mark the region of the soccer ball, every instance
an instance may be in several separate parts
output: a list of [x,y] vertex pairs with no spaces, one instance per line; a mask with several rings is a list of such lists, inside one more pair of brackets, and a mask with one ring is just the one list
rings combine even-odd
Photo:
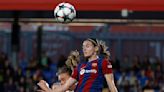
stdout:
[[57,5],[54,11],[54,15],[56,20],[59,22],[64,23],[68,23],[73,21],[73,20],[76,16],[76,11],[74,7],[74,6],[69,3],[61,3]]

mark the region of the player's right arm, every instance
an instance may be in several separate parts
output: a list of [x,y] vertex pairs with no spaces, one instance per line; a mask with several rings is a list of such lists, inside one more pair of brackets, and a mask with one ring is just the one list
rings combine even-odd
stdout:
[[41,88],[42,92],[64,92],[69,89],[72,85],[76,83],[76,79],[75,79],[71,77],[66,81],[67,82],[63,85],[53,85],[53,88],[52,89],[48,87],[46,82],[43,80],[41,80],[38,84],[39,87]]
[[64,85],[58,86],[58,85],[54,87],[53,86],[52,92],[65,92],[67,90],[73,85],[77,82],[76,79],[72,78],[71,76],[66,82]]
[[69,78],[64,85],[60,86],[62,87],[59,86],[53,89],[53,92],[65,92],[67,90],[78,81],[76,80],[78,76],[78,66],[75,68],[74,69],[72,75],[73,76]]
[[73,72],[72,75],[72,77],[71,77],[67,80],[65,84],[61,85],[54,85],[52,89],[49,88],[44,80],[42,80],[38,83],[38,87],[39,85],[40,87],[43,91],[44,92],[65,92],[67,90],[78,81],[76,80],[78,75],[78,71],[77,67],[76,67]]

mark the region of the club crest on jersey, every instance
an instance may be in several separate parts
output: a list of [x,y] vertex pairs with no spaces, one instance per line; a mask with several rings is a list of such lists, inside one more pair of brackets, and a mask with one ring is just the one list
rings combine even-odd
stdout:
[[92,63],[92,67],[96,67],[97,65],[97,63]]

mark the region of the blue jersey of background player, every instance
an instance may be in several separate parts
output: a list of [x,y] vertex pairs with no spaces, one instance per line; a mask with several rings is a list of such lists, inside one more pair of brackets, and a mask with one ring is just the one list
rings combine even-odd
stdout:
[[[117,89],[115,85],[112,70],[112,66],[109,61],[108,58],[109,53],[105,53],[107,48],[105,46],[102,42],[95,39],[88,39],[84,41],[83,44],[82,49],[83,47],[83,56],[86,58],[87,62],[83,62],[79,63],[77,67],[74,70],[71,78],[69,78],[67,82],[63,85],[62,86],[56,85],[56,87],[55,89],[51,89],[46,86],[46,82],[42,80],[37,84],[46,92],[63,92],[69,88],[72,85],[77,82],[78,82],[78,84],[75,91],[78,92],[101,92],[102,90],[104,80],[106,80],[107,83],[110,91],[113,92],[117,92]],[[102,55],[101,57],[98,55]]]

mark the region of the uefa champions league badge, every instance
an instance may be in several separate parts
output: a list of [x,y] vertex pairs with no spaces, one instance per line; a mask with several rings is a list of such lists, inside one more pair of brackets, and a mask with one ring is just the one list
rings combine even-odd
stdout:
[[85,69],[83,69],[80,71],[80,75],[83,75],[85,73]]

